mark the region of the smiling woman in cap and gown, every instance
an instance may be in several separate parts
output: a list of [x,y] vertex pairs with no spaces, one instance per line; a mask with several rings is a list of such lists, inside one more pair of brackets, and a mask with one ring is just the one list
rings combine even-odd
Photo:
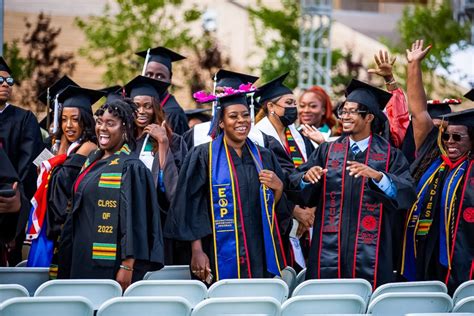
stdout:
[[214,140],[195,147],[190,151],[181,170],[178,182],[179,189],[172,203],[165,227],[165,237],[192,242],[192,259],[190,263],[193,275],[209,284],[215,280],[234,278],[253,278],[272,277],[280,274],[286,263],[281,237],[287,227],[280,225],[291,216],[283,190],[282,178],[283,174],[274,154],[265,148],[255,145],[248,137],[251,125],[250,112],[245,93],[239,92],[217,98],[217,107],[212,130],[217,132]]
[[[171,50],[164,47],[157,47],[147,50],[135,53],[145,59],[144,71],[142,75],[153,79],[162,81],[171,84],[172,76],[172,63],[178,61],[185,59],[185,57]],[[178,103],[175,97],[165,89],[160,95],[160,104],[166,116],[166,120],[174,132],[181,135],[189,129],[186,116],[183,109]]]
[[437,128],[430,117],[427,108],[421,73],[421,62],[430,49],[423,47],[423,41],[416,41],[407,53],[408,63],[407,91],[415,135],[415,143],[417,147],[417,158],[410,168],[417,185],[417,199],[411,207],[405,228],[404,249],[401,273],[408,280],[438,280],[446,283],[450,295],[463,282],[474,278],[474,194],[472,188],[474,181],[474,163],[472,157],[474,137],[474,109],[446,114],[441,116],[443,123]]
[[344,134],[334,142],[322,144],[311,156],[306,163],[298,168],[299,172],[290,176],[290,189],[295,190],[288,195],[301,205],[318,206],[313,228],[313,234],[306,275],[306,279],[343,278],[362,278],[367,280],[375,287],[394,280],[393,272],[395,265],[393,261],[393,249],[398,241],[393,240],[394,224],[399,222],[398,217],[404,216],[403,210],[407,208],[415,197],[407,162],[402,153],[378,134],[381,123],[387,119],[382,110],[391,97],[391,94],[362,82],[353,79],[346,90],[346,101],[338,108],[338,115],[341,120]]
[[[30,213],[26,239],[33,242],[28,257],[28,267],[49,267],[52,259],[53,247],[57,247],[57,241],[66,218],[70,201],[72,197],[72,188],[82,166],[91,152],[97,149],[95,131],[95,124],[91,107],[104,95],[102,92],[83,88],[73,85],[68,85],[73,81],[65,76],[49,88],[50,92],[61,106],[58,113],[57,130],[53,138],[59,140],[59,145],[55,156],[41,163],[39,185],[34,197],[35,202]],[[51,277],[56,277],[57,265],[53,264],[51,268]],[[43,94],[40,99],[47,96]]]
[[96,135],[98,139],[99,149],[90,155],[84,165],[73,187],[73,195],[72,206],[60,237],[58,278],[114,279],[120,283],[123,289],[127,288],[131,282],[142,279],[147,271],[160,268],[163,262],[163,244],[160,217],[155,187],[151,173],[136,155],[131,154],[136,145],[134,134],[135,105],[129,101],[115,100],[102,106],[96,113]]
[[[125,85],[124,89],[126,94],[137,105],[137,116],[135,120],[136,129],[135,133],[137,145],[134,151],[151,172],[153,176],[153,180],[156,188],[158,201],[160,208],[162,225],[164,225],[171,201],[175,194],[177,187],[178,174],[187,152],[186,144],[181,136],[172,132],[164,118],[164,114],[160,106],[160,97],[168,87],[168,83],[142,76],[138,76]],[[165,264],[184,264],[182,257],[186,251],[185,249],[175,249],[177,245],[172,241],[165,238]]]

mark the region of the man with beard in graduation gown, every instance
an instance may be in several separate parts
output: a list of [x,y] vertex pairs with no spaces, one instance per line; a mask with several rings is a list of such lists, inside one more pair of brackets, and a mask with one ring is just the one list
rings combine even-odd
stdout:
[[[265,148],[256,145],[247,137],[250,130],[250,114],[245,94],[237,94],[219,98],[214,124],[219,124],[218,135],[211,143],[205,143],[193,148],[186,158],[181,170],[178,181],[178,190],[171,206],[165,227],[165,236],[179,240],[192,241],[192,259],[190,263],[193,275],[209,284],[214,280],[233,278],[255,278],[272,277],[279,274],[286,264],[281,238],[288,228],[291,215],[281,181],[283,174],[274,154]],[[271,201],[275,201],[274,208],[270,207]],[[281,184],[278,190],[277,183]],[[211,273],[215,278],[210,277]]]
[[[8,103],[9,98],[11,97],[14,80],[11,75],[11,71],[4,59],[0,56],[0,146],[2,146],[14,168],[28,200],[32,198],[36,190],[36,168],[32,162],[39,154],[44,147],[39,126],[36,118],[33,113]],[[25,236],[24,231],[28,216],[28,212],[24,213],[20,212],[18,219],[18,236],[12,244],[13,248],[11,252],[10,263],[15,264],[21,261],[21,248]]]
[[[0,146],[0,191],[5,192],[0,194],[0,266],[8,266],[8,254],[9,248],[8,243],[17,235],[17,224],[20,213],[28,213],[30,206],[30,204],[23,191],[16,171],[6,154],[6,153]],[[6,194],[5,191],[9,191],[12,190],[11,194]]]
[[299,204],[318,207],[313,230],[313,237],[308,262],[307,279],[332,278],[362,278],[367,280],[375,287],[394,280],[393,272],[394,266],[392,249],[398,241],[392,239],[396,218],[405,215],[404,211],[415,198],[408,164],[402,153],[377,134],[381,124],[386,118],[381,110],[390,99],[391,94],[362,82],[353,79],[346,90],[347,100],[338,108],[338,115],[342,121],[343,135],[334,142],[322,144],[309,159],[307,163],[301,166],[299,172],[290,176],[290,188],[295,190],[290,196]]
[[[473,279],[474,271],[474,198],[472,187],[474,180],[474,162],[472,154],[474,138],[474,108],[441,116],[444,121],[437,129],[432,121],[426,108],[426,97],[423,85],[421,64],[431,47],[423,47],[423,40],[416,40],[407,52],[408,68],[407,90],[414,130],[414,137],[417,150],[417,158],[411,166],[411,171],[416,184],[417,199],[409,209],[409,215],[406,220],[403,244],[403,257],[400,274],[408,281],[425,280],[439,280],[447,285],[448,293],[452,294],[461,283]],[[474,97],[468,93],[466,97]]]
[[[172,78],[172,63],[178,61],[185,59],[185,57],[171,50],[164,47],[157,47],[136,53],[138,55],[145,58],[146,65],[144,65],[145,71],[141,74],[156,80],[160,80],[171,84]],[[186,116],[183,109],[179,104],[174,96],[167,91],[160,96],[161,107],[165,113],[167,122],[175,133],[181,135],[189,129]]]

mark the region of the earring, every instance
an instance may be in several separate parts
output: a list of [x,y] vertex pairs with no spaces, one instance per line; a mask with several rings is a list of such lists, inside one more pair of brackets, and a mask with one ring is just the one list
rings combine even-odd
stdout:
[[271,115],[275,115],[275,112],[273,111],[270,112]]

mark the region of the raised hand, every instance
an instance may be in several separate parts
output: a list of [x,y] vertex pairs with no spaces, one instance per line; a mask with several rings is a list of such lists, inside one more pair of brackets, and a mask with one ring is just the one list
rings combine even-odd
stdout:
[[349,176],[354,176],[355,178],[362,177],[372,178],[378,182],[382,179],[383,175],[381,172],[377,171],[366,165],[355,161],[349,161],[347,162],[348,166],[346,168],[349,172]]
[[376,74],[380,76],[385,78],[386,80],[389,79],[393,78],[393,66],[396,60],[396,57],[390,57],[387,51],[380,50],[378,56],[375,53],[374,58],[377,68],[373,68],[368,70],[369,73]]
[[165,125],[166,127],[166,121],[162,121],[161,125],[155,124],[150,124],[144,128],[144,132],[147,133],[160,144],[163,143],[168,143],[169,141],[167,135]]
[[424,41],[422,40],[416,40],[412,45],[411,50],[409,49],[406,50],[407,58],[408,62],[410,63],[414,61],[419,62],[424,59],[427,54],[431,48],[432,46],[433,45],[428,45],[427,47],[423,49]]
[[318,144],[319,145],[325,142],[325,140],[324,136],[315,126],[311,126],[307,124],[303,124],[302,127],[302,134]]

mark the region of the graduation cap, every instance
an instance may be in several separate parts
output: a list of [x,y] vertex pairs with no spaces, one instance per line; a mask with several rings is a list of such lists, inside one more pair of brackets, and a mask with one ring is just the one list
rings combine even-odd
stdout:
[[383,111],[383,110],[391,98],[392,94],[383,90],[356,79],[352,79],[345,91],[346,97],[346,101],[353,102],[364,105],[368,108],[370,112],[383,121],[387,119]]
[[464,96],[466,98],[472,101],[474,101],[474,89],[471,89],[471,90],[467,92]]
[[247,93],[245,92],[238,92],[240,93],[236,93],[229,95],[223,96],[218,98],[217,101],[222,110],[226,107],[231,105],[240,104],[245,105],[247,108],[249,105],[247,101]]
[[211,115],[205,112],[209,112],[212,110],[209,108],[200,108],[198,109],[194,109],[185,111],[186,116],[188,121],[195,118],[200,120],[202,122],[206,122],[210,120],[211,119]]
[[460,125],[468,127],[474,127],[474,109],[470,109],[466,110],[457,112],[453,112],[449,114],[444,115],[440,118],[447,120],[449,125]]
[[70,85],[60,92],[58,97],[58,101],[62,104],[63,108],[72,107],[81,108],[87,111],[92,112],[91,108],[93,104],[97,102],[101,97],[105,96],[105,93],[101,91],[83,88],[76,86]]
[[230,87],[234,89],[238,89],[240,85],[245,84],[251,83],[255,83],[259,78],[259,77],[254,76],[222,69],[220,69],[216,74],[216,87]]
[[258,103],[263,104],[264,102],[286,94],[293,94],[292,90],[283,84],[284,80],[285,80],[289,73],[288,72],[284,74],[259,87],[257,91],[254,96],[255,98],[259,98]]
[[10,68],[3,57],[1,55],[0,58],[0,71],[5,71],[9,73],[11,75],[12,72]]
[[149,96],[154,97],[160,100],[160,96],[166,91],[170,84],[169,83],[139,75],[133,79],[124,86],[125,92],[127,96],[133,99],[136,96]]
[[[72,86],[80,86],[76,83],[66,75],[62,77],[49,87],[49,91],[50,95],[52,101],[56,95],[60,93],[62,90],[71,85]],[[47,103],[47,89],[40,94],[38,98],[42,103],[46,105]],[[53,108],[53,102],[50,103],[50,108]]]
[[452,112],[450,105],[456,105],[461,104],[461,100],[459,99],[445,99],[441,101],[439,100],[428,100],[427,103],[427,109],[429,114],[432,119],[437,119],[441,118],[441,116],[448,114]]
[[118,85],[108,87],[98,90],[104,92],[106,97],[106,103],[110,103],[116,100],[121,100],[123,99],[122,92],[122,86]]
[[[172,62],[180,61],[187,58],[171,50],[161,46],[153,48],[149,49],[149,57],[147,63],[153,61],[162,64],[168,68],[171,73],[172,71]],[[148,50],[144,50],[136,53],[135,54],[146,59],[147,58]]]

